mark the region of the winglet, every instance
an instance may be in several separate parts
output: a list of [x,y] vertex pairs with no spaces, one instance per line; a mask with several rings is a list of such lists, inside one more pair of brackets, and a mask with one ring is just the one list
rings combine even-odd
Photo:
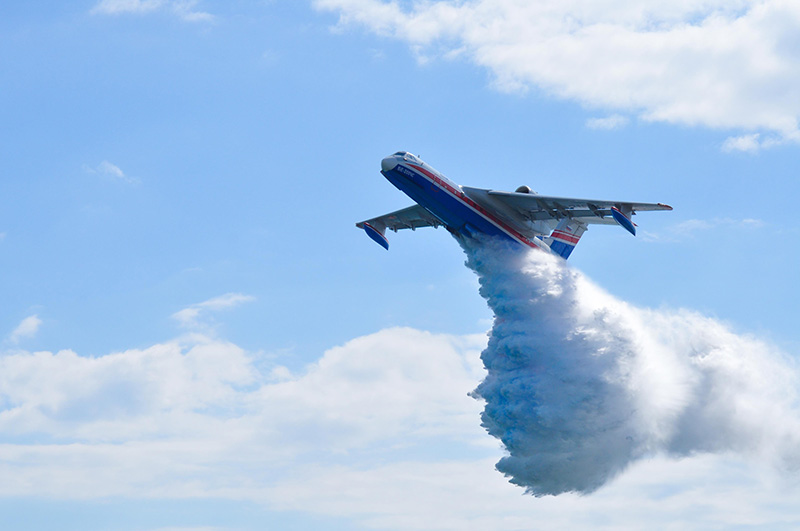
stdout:
[[630,219],[625,215],[616,207],[612,207],[611,212],[612,216],[617,223],[624,228],[633,235],[636,236],[636,230],[634,225]]
[[356,225],[364,229],[367,235],[374,241],[383,247],[387,250],[389,249],[389,244],[387,240],[384,235],[367,222],[362,222],[364,223]]

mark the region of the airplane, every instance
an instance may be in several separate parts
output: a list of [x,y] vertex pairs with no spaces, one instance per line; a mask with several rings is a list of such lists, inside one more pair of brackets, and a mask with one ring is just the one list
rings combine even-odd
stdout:
[[556,197],[539,195],[527,186],[521,186],[513,192],[459,186],[416,156],[406,151],[399,151],[381,160],[381,172],[386,179],[415,201],[416,205],[357,223],[373,241],[388,250],[387,229],[394,231],[431,226],[435,228],[442,226],[457,238],[473,238],[483,235],[494,236],[533,248],[540,249],[567,259],[590,224],[618,224],[635,236],[637,227],[630,218],[638,211],[672,210],[671,206],[660,203],[641,203]]

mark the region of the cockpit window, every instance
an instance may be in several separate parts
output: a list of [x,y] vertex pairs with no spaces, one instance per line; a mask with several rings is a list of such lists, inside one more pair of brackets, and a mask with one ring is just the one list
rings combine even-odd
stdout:
[[399,156],[403,157],[404,160],[410,160],[415,162],[419,162],[419,159],[414,155],[409,152],[405,151],[399,151],[394,154],[394,156]]

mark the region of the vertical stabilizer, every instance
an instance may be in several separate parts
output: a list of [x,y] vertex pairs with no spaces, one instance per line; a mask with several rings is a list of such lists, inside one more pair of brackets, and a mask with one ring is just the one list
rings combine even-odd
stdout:
[[551,250],[558,255],[565,259],[568,258],[583,234],[587,229],[586,224],[573,219],[566,218],[562,219],[549,237],[544,240],[549,243]]

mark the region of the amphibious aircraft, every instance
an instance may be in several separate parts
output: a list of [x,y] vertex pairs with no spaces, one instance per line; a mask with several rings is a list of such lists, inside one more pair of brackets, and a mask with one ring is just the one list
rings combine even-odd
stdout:
[[482,234],[499,237],[527,246],[547,251],[567,259],[590,224],[618,224],[635,236],[637,227],[630,218],[639,211],[672,210],[670,206],[660,203],[641,203],[545,196],[533,192],[528,186],[521,186],[514,192],[507,192],[459,186],[414,155],[403,150],[382,159],[380,172],[395,186],[415,201],[416,205],[357,223],[357,227],[363,229],[370,238],[388,250],[387,229],[394,231],[431,226],[436,227],[443,226],[457,238],[472,237]]

